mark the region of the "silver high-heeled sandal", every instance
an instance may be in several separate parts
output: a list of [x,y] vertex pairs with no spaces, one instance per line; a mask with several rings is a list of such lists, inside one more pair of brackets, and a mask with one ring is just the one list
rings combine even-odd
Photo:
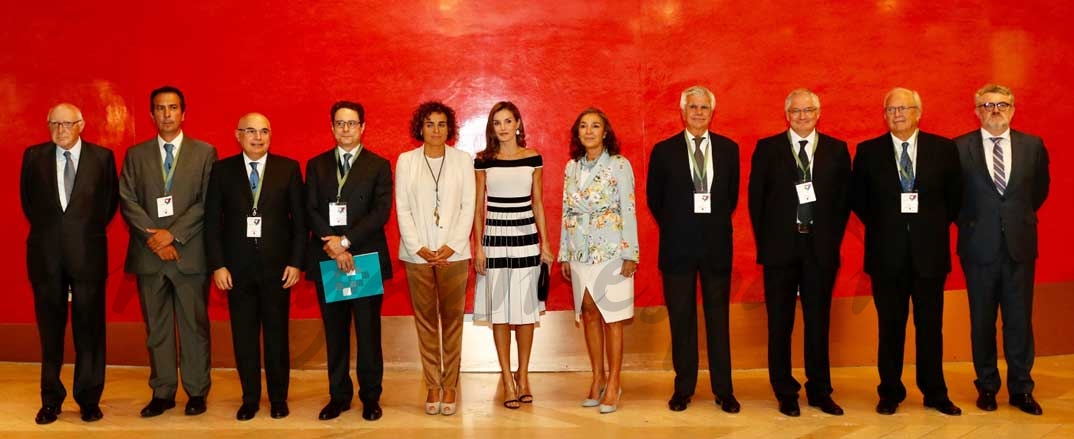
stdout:
[[607,414],[615,412],[617,409],[618,403],[620,402],[622,394],[622,388],[620,388],[618,394],[616,404],[613,405],[599,404],[599,414]]
[[598,398],[596,399],[587,398],[582,401],[581,406],[587,408],[596,407],[600,405],[599,399],[602,399],[605,391],[605,387],[602,387],[599,394]]

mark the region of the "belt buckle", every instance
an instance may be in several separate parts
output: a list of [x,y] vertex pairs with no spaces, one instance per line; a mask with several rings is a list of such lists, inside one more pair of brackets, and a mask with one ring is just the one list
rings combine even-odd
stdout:
[[797,230],[799,234],[806,234],[811,233],[812,229],[811,225],[798,223],[797,226]]

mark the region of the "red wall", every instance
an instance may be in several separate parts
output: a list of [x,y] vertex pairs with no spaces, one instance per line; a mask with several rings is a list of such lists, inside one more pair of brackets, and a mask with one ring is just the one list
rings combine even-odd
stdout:
[[[782,100],[793,87],[809,86],[823,98],[820,130],[855,143],[885,132],[880,110],[883,93],[894,85],[917,89],[924,99],[923,129],[952,137],[975,128],[971,93],[988,81],[1011,85],[1019,99],[1015,127],[1043,136],[1051,148],[1053,191],[1041,214],[1041,253],[1037,282],[1074,281],[1074,268],[1063,251],[1074,246],[1074,231],[1065,224],[1072,212],[1071,155],[1062,142],[1074,97],[1069,85],[1074,34],[1068,24],[1074,8],[1064,2],[1032,0],[1002,4],[953,1],[792,2],[564,1],[557,2],[452,0],[397,2],[319,1],[307,5],[288,1],[172,3],[123,0],[111,2],[8,2],[0,20],[0,177],[0,206],[10,206],[9,214],[0,218],[1,261],[9,278],[0,323],[33,322],[32,297],[25,273],[26,219],[16,210],[19,164],[23,148],[48,139],[44,118],[51,105],[67,100],[81,107],[87,123],[83,138],[113,148],[121,161],[127,147],[156,134],[148,113],[148,91],[165,83],[181,87],[188,96],[186,134],[215,143],[223,157],[239,152],[232,135],[238,116],[253,110],[267,114],[274,126],[273,151],[303,161],[332,146],[328,108],[337,99],[360,100],[367,108],[366,146],[392,159],[414,145],[405,128],[413,107],[425,99],[440,99],[457,109],[464,130],[458,146],[472,150],[482,134],[488,107],[504,98],[520,105],[533,146],[545,155],[545,198],[553,236],[558,237],[559,198],[571,122],[582,108],[592,105],[606,109],[636,170],[643,265],[638,277],[638,305],[662,304],[656,260],[656,228],[644,205],[644,179],[650,145],[682,129],[677,106],[680,90],[700,82],[718,95],[714,129],[737,140],[742,148],[743,192],[736,215],[734,301],[757,302],[763,297],[746,208],[745,189],[751,152],[756,139],[784,129]],[[121,273],[127,234],[118,214],[110,230],[109,320],[140,320],[134,279]],[[837,296],[868,294],[868,278],[861,274],[861,225],[853,220],[845,243]],[[408,312],[404,275],[397,265],[395,279],[388,283],[387,315]],[[312,284],[303,281],[294,293],[294,317],[317,317]],[[556,278],[552,308],[566,308],[569,286]],[[223,302],[214,299],[211,314],[215,320],[227,316]],[[947,287],[963,287],[957,267]],[[394,243],[398,237],[394,217],[388,227]]]

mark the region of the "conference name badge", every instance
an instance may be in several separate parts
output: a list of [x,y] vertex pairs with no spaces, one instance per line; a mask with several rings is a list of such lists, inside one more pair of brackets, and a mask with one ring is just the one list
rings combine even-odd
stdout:
[[329,203],[329,218],[330,226],[347,226],[347,207],[346,203]]
[[252,217],[247,217],[247,238],[258,238],[262,237],[262,218],[258,216]]
[[795,188],[796,188],[799,204],[804,204],[811,203],[816,201],[816,197],[814,189],[812,182],[803,182],[805,183],[796,184]]
[[694,213],[711,213],[711,194],[707,193],[694,193]]
[[168,196],[162,197],[156,199],[157,209],[157,218],[163,218],[172,216],[174,212],[173,196],[169,195]]
[[918,213],[919,205],[919,194],[915,192],[910,193],[901,193],[901,213]]

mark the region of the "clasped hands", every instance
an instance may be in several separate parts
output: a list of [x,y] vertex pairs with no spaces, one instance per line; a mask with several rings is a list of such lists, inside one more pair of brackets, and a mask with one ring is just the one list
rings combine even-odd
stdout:
[[341,243],[342,236],[327,236],[320,238],[324,243],[322,248],[325,253],[336,261],[338,269],[344,273],[349,273],[355,270],[353,257],[349,250],[343,247]]
[[444,245],[434,252],[426,247],[422,247],[417,253],[417,255],[425,260],[429,265],[436,266],[447,266],[450,262],[447,260],[456,252],[446,245]]
[[174,236],[166,229],[147,228],[146,231],[152,235],[147,240],[147,247],[156,254],[162,261],[178,261],[180,256],[177,250],[174,246]]

